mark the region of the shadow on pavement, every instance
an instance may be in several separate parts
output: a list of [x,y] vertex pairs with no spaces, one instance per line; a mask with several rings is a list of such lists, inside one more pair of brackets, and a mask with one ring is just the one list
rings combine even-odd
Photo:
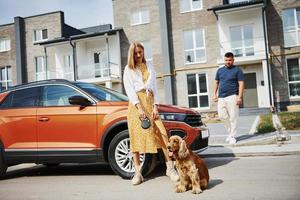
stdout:
[[236,137],[237,142],[238,142],[249,139],[257,137],[257,135],[243,134],[245,135],[240,135]]
[[209,184],[207,190],[209,190],[213,188],[218,185],[223,183],[223,180],[219,179],[211,179],[209,182]]
[[25,166],[19,166],[21,167],[16,166],[10,167],[14,169],[8,169],[8,171],[4,177],[1,179],[10,179],[22,177],[39,176],[62,176],[83,175],[87,176],[90,175],[115,175],[114,173],[108,164],[100,164],[96,163],[98,164],[63,164],[53,167],[47,167],[43,165],[35,165],[27,167]]

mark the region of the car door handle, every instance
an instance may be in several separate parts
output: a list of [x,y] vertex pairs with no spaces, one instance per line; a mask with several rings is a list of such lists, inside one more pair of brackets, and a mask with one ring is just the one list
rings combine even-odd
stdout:
[[47,117],[41,117],[38,119],[40,122],[44,122],[49,121],[49,118]]

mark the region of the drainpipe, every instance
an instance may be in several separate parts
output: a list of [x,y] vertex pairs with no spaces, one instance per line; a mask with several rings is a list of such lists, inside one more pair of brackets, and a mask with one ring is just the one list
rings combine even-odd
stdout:
[[273,92],[272,81],[272,77],[270,65],[269,60],[269,50],[267,38],[266,18],[266,15],[265,8],[266,10],[266,6],[265,3],[262,9],[263,25],[264,37],[265,49],[265,53],[267,66],[268,82],[269,92],[270,108],[272,112],[274,109],[274,103]]
[[74,80],[75,82],[78,78],[77,71],[77,63],[76,48],[76,42],[73,42],[72,44],[72,40],[70,37],[69,41],[71,46],[72,46],[73,54],[73,66],[74,76]]
[[270,103],[272,115],[272,121],[273,125],[276,130],[276,140],[278,145],[280,145],[284,143],[286,141],[291,140],[291,138],[285,128],[280,121],[280,119],[274,107],[274,101],[273,94],[272,79],[270,65],[268,57],[269,53],[269,51],[267,39],[266,20],[266,14],[265,10],[266,6],[266,2],[262,8],[263,22],[264,37],[265,43],[265,48],[267,65],[268,73],[269,93],[270,99]]
[[48,68],[47,55],[47,49],[45,46],[44,48],[45,62],[44,61],[45,65],[45,71],[46,81],[48,78]]
[[163,72],[165,75],[163,76],[164,80],[164,84],[165,100],[167,104],[170,104],[174,105],[176,104],[175,91],[176,93],[175,77],[173,77],[174,73],[172,58],[170,54],[171,45],[172,41],[170,39],[169,34],[168,36],[169,31],[172,31],[170,26],[168,25],[167,6],[170,6],[170,1],[166,1],[158,0],[159,7],[161,38],[162,55],[163,59]]

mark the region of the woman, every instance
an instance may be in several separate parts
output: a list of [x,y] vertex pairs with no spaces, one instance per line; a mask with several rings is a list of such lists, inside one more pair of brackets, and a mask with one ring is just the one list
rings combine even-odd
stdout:
[[[129,98],[128,115],[127,117],[128,121],[128,127],[130,139],[130,148],[133,155],[135,173],[132,182],[133,185],[137,185],[143,182],[143,177],[141,173],[140,159],[140,153],[157,153],[157,148],[162,148],[165,157],[167,168],[166,175],[170,177],[172,181],[177,181],[179,178],[177,172],[175,171],[173,161],[170,160],[166,147],[168,140],[168,136],[162,121],[160,120],[157,106],[159,102],[155,72],[151,64],[147,63],[144,56],[144,47],[139,43],[131,43],[128,53],[128,65],[125,67],[123,79],[125,90]],[[147,117],[150,119],[150,127],[144,130],[141,126],[141,120]]]

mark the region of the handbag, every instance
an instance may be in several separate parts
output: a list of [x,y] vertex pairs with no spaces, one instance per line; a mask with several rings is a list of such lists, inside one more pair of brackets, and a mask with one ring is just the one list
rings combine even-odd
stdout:
[[[140,118],[141,122],[141,126],[143,129],[147,129],[150,128],[151,124],[150,120],[148,116],[144,117],[146,118]],[[140,103],[141,106],[145,113],[145,111],[144,106]]]
[[140,118],[141,122],[141,127],[144,129],[148,129],[149,128],[151,124],[149,119],[146,117],[147,118],[142,118],[144,119]]

